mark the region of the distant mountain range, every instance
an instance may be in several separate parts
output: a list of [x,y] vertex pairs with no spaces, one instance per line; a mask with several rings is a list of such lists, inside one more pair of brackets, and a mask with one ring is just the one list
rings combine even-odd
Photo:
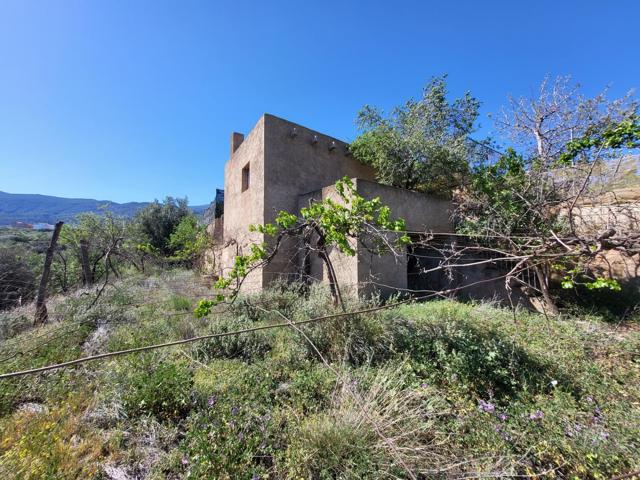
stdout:
[[[13,194],[0,191],[0,226],[9,225],[15,222],[38,223],[46,223],[53,224],[58,221],[71,221],[78,213],[89,212],[99,212],[101,207],[106,206],[115,214],[122,216],[130,217],[151,202],[138,202],[118,203],[106,200],[82,199],[76,199],[34,194]],[[195,215],[202,215],[209,205],[190,206]]]

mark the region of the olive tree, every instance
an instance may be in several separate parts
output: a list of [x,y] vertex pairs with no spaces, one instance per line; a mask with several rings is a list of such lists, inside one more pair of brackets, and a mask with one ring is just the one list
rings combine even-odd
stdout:
[[187,198],[179,199],[171,197],[167,197],[162,204],[156,200],[137,213],[135,220],[140,226],[141,230],[146,236],[151,247],[166,255],[173,253],[173,249],[170,244],[170,239],[171,235],[183,219],[191,214]]
[[469,165],[476,157],[486,152],[483,145],[470,139],[470,135],[475,131],[475,124],[479,114],[480,102],[468,92],[459,98],[449,101],[445,75],[432,78],[424,88],[422,97],[418,100],[410,99],[406,103],[395,108],[386,116],[377,108],[366,105],[358,114],[357,124],[361,133],[350,146],[355,158],[375,168],[378,181],[391,186],[448,196],[465,181],[469,171]]

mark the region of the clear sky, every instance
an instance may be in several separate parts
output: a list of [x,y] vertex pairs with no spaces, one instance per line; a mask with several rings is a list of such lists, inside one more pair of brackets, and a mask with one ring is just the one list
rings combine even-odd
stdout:
[[191,205],[209,203],[216,187],[223,187],[223,166],[228,156],[230,131],[247,132],[265,111],[348,141],[355,137],[354,116],[365,102],[387,108],[417,95],[429,76],[448,73],[452,96],[469,90],[483,102],[482,134],[490,133],[491,125],[485,114],[498,110],[509,94],[529,94],[546,74],[570,74],[593,94],[609,83],[614,96],[640,86],[640,0],[418,1],[281,1],[1,0],[0,5],[0,190],[15,193],[33,193],[127,201],[145,201],[170,195],[189,197]]

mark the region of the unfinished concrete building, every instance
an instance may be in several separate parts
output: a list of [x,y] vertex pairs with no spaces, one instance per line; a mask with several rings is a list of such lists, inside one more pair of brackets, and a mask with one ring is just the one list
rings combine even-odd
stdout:
[[[419,193],[375,183],[375,171],[350,156],[347,143],[269,114],[264,114],[247,136],[237,133],[232,133],[230,156],[225,168],[224,203],[223,216],[209,226],[217,245],[214,253],[216,274],[222,275],[232,267],[238,254],[246,253],[251,244],[266,241],[262,234],[249,231],[249,225],[271,223],[280,210],[296,213],[310,202],[335,196],[335,181],[345,176],[352,178],[357,192],[365,198],[379,197],[383,203],[391,208],[392,216],[405,219],[408,230],[415,232],[452,232],[450,201]],[[478,279],[485,280],[496,273],[489,270],[493,267],[455,272],[459,279],[441,273],[426,275],[420,272],[439,263],[438,256],[424,252],[420,255],[410,250],[399,256],[390,254],[378,256],[357,244],[355,256],[346,256],[337,251],[329,252],[341,288],[364,296],[377,291],[384,295],[415,290],[440,290],[454,284],[472,283]],[[243,291],[257,291],[277,279],[297,280],[303,275],[298,245],[289,244],[282,248],[269,264],[252,272],[243,283]],[[481,290],[467,292],[474,297],[504,296],[504,280],[482,283]],[[327,281],[323,263],[314,258],[303,274],[318,281]]]

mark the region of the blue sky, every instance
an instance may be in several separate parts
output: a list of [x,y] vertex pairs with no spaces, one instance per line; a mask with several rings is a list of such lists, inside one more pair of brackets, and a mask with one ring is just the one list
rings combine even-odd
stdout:
[[223,182],[223,167],[228,155],[230,131],[247,132],[265,111],[346,140],[355,138],[354,114],[365,103],[388,108],[418,94],[429,76],[448,73],[452,96],[469,90],[483,102],[480,135],[491,133],[491,123],[485,115],[498,110],[508,95],[530,94],[545,74],[571,74],[592,95],[609,83],[614,97],[640,85],[640,4],[637,0],[473,1],[342,2],[77,0],[1,0],[0,5],[0,191],[130,201],[144,201],[169,195],[189,197],[191,204],[208,203]]

